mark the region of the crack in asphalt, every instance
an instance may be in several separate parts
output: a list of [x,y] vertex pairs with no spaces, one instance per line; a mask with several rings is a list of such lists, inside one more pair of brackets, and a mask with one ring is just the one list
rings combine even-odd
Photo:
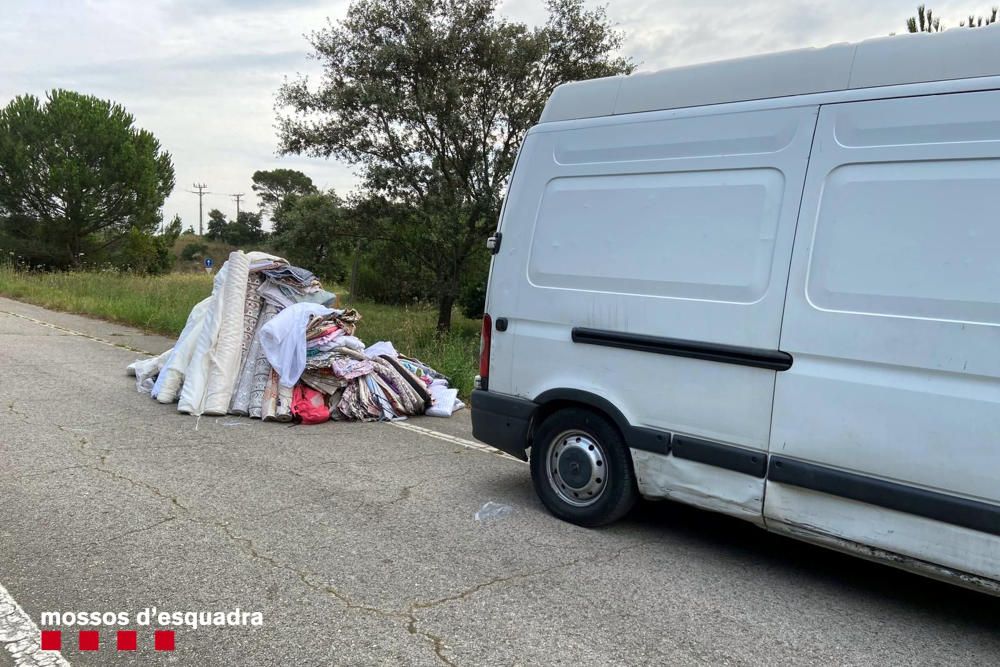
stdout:
[[6,478],[9,480],[16,480],[37,477],[41,477],[60,472],[76,469],[86,468],[86,466],[80,465],[71,465],[38,472],[28,473]]
[[7,406],[9,413],[10,413],[24,420],[25,422],[30,424],[29,415],[18,410],[15,406],[15,401],[11,400]]
[[386,506],[395,504],[409,499],[412,495],[413,490],[427,484],[434,482],[466,476],[465,472],[454,473],[454,474],[438,476],[416,482],[402,487],[396,498],[384,503]]
[[433,642],[435,653],[442,662],[453,667],[457,664],[446,657],[443,652],[448,648],[443,639],[418,628],[419,620],[416,615],[417,611],[429,609],[454,602],[463,602],[482,590],[551,573],[555,571],[572,568],[585,561],[593,563],[609,563],[619,558],[626,552],[646,546],[648,542],[645,541],[624,547],[613,554],[602,558],[593,558],[589,556],[582,556],[573,560],[537,570],[496,577],[468,588],[460,592],[425,602],[413,601],[406,612],[409,618],[407,629],[413,634],[420,634]]
[[147,526],[131,530],[101,541],[91,543],[84,546],[92,546],[110,543],[128,536],[148,531],[156,528],[166,523],[176,520],[178,517],[170,515],[163,519]]
[[[438,451],[406,457],[392,459],[391,464],[401,464],[408,463],[419,460],[465,453],[466,449],[461,448],[442,452]],[[317,467],[329,465],[344,465],[343,459],[333,459],[311,463],[311,467]],[[374,459],[361,459],[354,462],[357,465],[373,465],[385,462],[384,460]]]
[[[447,647],[442,637],[417,628],[417,620],[412,611],[416,603],[412,604],[406,614],[384,610],[374,606],[359,603],[329,583],[315,584],[309,579],[319,575],[284,562],[261,551],[250,538],[238,535],[228,523],[197,516],[178,497],[164,492],[154,485],[144,481],[134,479],[106,466],[107,450],[99,454],[88,450],[89,443],[86,438],[80,438],[75,444],[78,451],[85,456],[97,456],[98,463],[80,466],[106,475],[116,480],[147,491],[158,498],[168,501],[173,509],[185,516],[181,517],[172,514],[153,525],[123,534],[109,541],[154,528],[169,521],[180,519],[218,529],[231,542],[239,546],[244,553],[273,567],[294,574],[307,588],[334,598],[344,604],[347,610],[373,613],[381,617],[403,623],[410,634],[420,635],[430,642],[437,658],[444,664],[452,667],[456,664],[443,655]],[[66,427],[56,424],[60,431],[66,432]],[[433,480],[425,480],[413,486]],[[404,487],[404,492],[408,492],[408,487]]]
[[342,491],[337,491],[328,493],[316,498],[308,499],[303,499],[304,502],[297,502],[282,506],[268,511],[257,514],[257,519],[267,517],[292,509],[301,508],[317,504],[335,497]]
[[[512,584],[576,566],[585,561],[596,562],[611,562],[626,552],[644,546],[645,542],[626,546],[609,556],[601,558],[583,556],[540,569],[499,576],[477,583],[458,592],[426,601],[412,600],[403,611],[386,609],[359,601],[329,582],[318,583],[314,580],[322,575],[287,562],[265,552],[249,537],[239,534],[229,522],[198,516],[178,496],[165,492],[155,485],[140,479],[135,479],[107,465],[107,459],[112,450],[92,447],[92,443],[86,438],[77,438],[74,433],[74,446],[81,455],[98,460],[94,463],[72,467],[91,469],[134,488],[141,489],[169,503],[172,513],[153,524],[117,535],[99,543],[108,543],[127,536],[151,530],[172,521],[181,520],[213,528],[247,555],[272,567],[292,574],[308,589],[332,598],[343,604],[347,611],[372,614],[399,624],[411,635],[420,637],[429,644],[437,661],[450,667],[459,665],[448,653],[450,649],[447,638],[421,626],[420,613],[441,606],[453,603],[462,603],[482,591]],[[425,479],[403,486],[395,498],[384,504],[391,505],[411,498],[413,490],[421,486],[447,478],[461,476],[463,472],[448,476]],[[311,504],[335,496],[337,491],[305,504]],[[60,431],[70,434],[69,428],[55,423]],[[7,406],[14,414],[19,414],[11,403]],[[298,476],[310,477],[297,471]],[[272,514],[287,507],[267,513]]]

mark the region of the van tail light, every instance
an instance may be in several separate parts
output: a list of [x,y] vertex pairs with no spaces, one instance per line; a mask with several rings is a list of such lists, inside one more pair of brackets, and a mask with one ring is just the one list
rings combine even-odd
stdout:
[[483,381],[484,386],[489,373],[492,326],[492,317],[488,314],[484,314],[482,322],[481,345],[480,351],[479,374]]

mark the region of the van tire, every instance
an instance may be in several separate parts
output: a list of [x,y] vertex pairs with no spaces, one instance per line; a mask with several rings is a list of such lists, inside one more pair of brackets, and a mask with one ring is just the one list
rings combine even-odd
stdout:
[[[537,495],[551,513],[563,520],[586,527],[596,527],[612,523],[626,514],[635,503],[638,495],[632,463],[628,448],[618,428],[606,418],[589,410],[573,407],[557,411],[541,423],[532,439],[530,462],[532,480]],[[561,483],[560,470],[564,472],[569,485]],[[573,499],[578,490],[584,498]],[[595,499],[587,499],[586,495],[596,493]],[[567,477],[577,475],[571,483]]]

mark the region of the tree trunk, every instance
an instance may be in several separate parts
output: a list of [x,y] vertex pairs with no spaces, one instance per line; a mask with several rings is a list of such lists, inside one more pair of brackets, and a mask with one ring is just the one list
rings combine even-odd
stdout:
[[454,294],[450,291],[439,296],[438,307],[437,332],[440,334],[446,333],[450,331],[451,323],[452,308],[455,300]]

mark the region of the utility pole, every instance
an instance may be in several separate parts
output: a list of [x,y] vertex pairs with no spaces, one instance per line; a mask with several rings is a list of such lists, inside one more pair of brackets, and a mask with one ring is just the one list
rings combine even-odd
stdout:
[[208,186],[202,183],[202,184],[196,183],[192,186],[198,190],[188,191],[199,195],[199,236],[203,236],[203,210],[202,201],[203,195],[209,193],[204,189]]
[[244,193],[235,193],[230,196],[235,200],[236,204],[236,208],[237,214],[236,218],[238,222],[240,210],[240,199],[244,196]]

